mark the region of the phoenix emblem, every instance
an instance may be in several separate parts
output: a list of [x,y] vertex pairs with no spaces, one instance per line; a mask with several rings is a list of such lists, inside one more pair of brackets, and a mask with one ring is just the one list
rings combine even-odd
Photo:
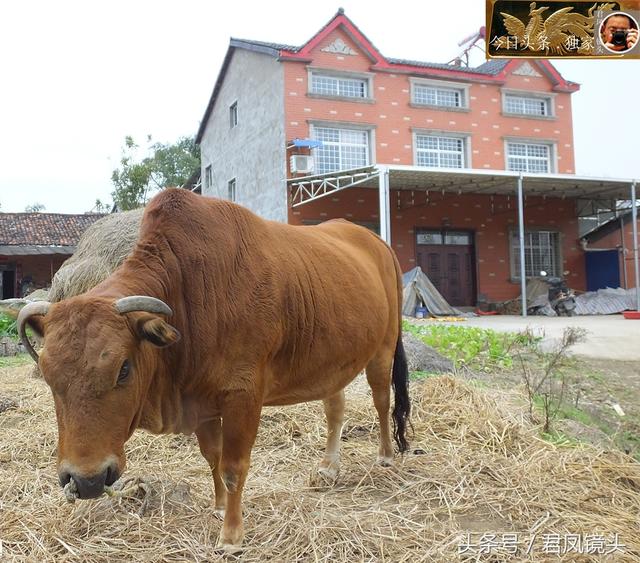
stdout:
[[587,54],[592,54],[594,47],[594,14],[596,10],[611,11],[616,4],[610,3],[594,4],[588,11],[588,15],[572,12],[573,7],[566,7],[555,11],[545,19],[542,14],[548,10],[550,6],[542,6],[538,8],[536,2],[530,2],[529,22],[526,24],[513,15],[501,12],[504,24],[509,36],[497,37],[490,43],[497,49],[504,48],[514,50],[537,52],[546,55]]

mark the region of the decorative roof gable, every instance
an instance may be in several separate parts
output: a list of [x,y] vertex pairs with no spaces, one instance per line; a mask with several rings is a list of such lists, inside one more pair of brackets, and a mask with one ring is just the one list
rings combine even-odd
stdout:
[[356,51],[352,49],[340,38],[336,38],[331,44],[321,49],[321,51],[331,53],[347,55],[357,55]]
[[[384,58],[374,45],[344,13],[344,9],[340,8],[333,18],[310,39],[302,46],[291,52],[285,49],[281,51],[280,56],[283,59],[304,60],[309,58],[311,52],[325,41],[333,31],[339,29],[345,32],[347,35],[355,44],[374,64],[385,60]],[[321,49],[324,51],[329,48],[336,49],[345,47],[351,51],[354,51],[341,41],[345,46],[335,44],[339,41],[335,39],[330,45]],[[352,52],[344,52],[341,54],[356,54]]]
[[541,77],[542,75],[537,71],[533,67],[529,62],[525,61],[524,63],[520,65],[517,69],[512,72],[512,74],[533,77]]

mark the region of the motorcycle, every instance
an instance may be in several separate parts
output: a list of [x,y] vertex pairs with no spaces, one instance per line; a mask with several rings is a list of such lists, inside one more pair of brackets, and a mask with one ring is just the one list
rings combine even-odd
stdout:
[[540,275],[549,286],[548,293],[548,299],[550,307],[555,311],[558,316],[574,316],[576,307],[575,292],[569,288],[564,279],[560,277],[547,277],[547,273],[543,271]]

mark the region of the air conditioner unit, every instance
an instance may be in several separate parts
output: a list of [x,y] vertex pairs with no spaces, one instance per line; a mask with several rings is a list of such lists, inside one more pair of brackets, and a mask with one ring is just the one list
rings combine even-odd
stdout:
[[290,165],[291,173],[297,174],[306,173],[304,174],[313,172],[314,168],[314,164],[313,157],[308,155],[292,155],[290,158]]

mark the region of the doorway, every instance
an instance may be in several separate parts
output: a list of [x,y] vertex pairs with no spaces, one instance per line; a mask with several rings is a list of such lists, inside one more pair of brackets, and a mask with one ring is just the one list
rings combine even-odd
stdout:
[[453,306],[475,306],[475,278],[473,232],[468,231],[441,229],[437,230],[423,229],[416,229],[416,235],[417,263],[449,304]]
[[8,299],[16,297],[15,274],[14,270],[5,269],[0,266],[0,295],[2,299]]

